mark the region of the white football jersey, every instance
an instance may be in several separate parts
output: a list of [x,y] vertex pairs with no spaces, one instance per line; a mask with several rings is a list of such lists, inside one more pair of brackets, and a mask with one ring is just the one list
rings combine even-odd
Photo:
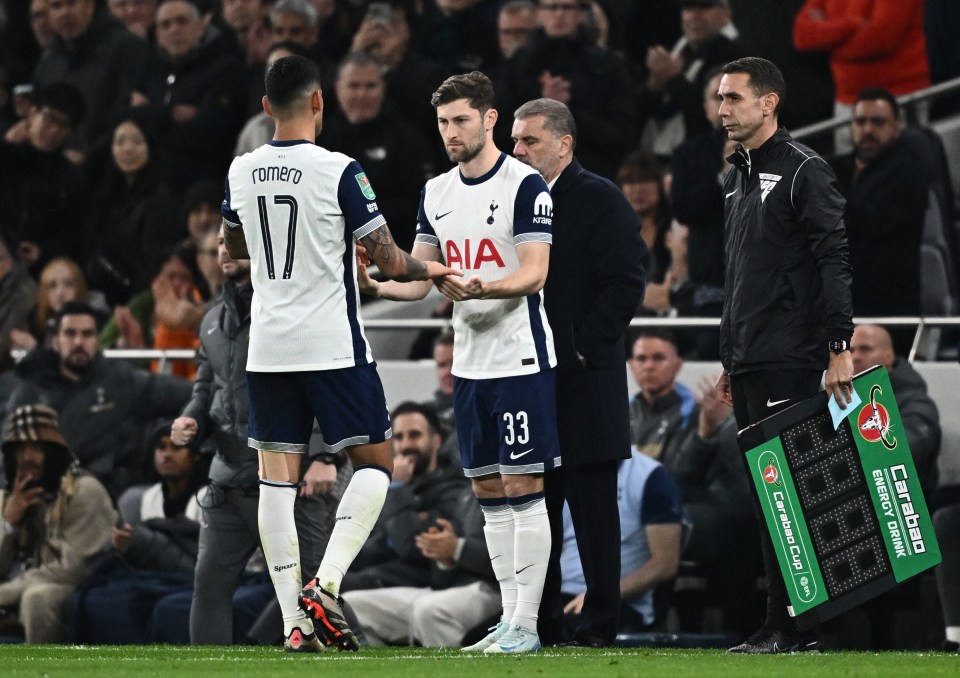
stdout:
[[[415,242],[429,244],[440,248],[443,260],[448,266],[464,270],[464,281],[477,274],[482,280],[497,280],[520,268],[516,248],[530,242],[552,243],[552,200],[544,180],[534,169],[502,153],[495,167],[484,176],[474,179],[463,177],[458,166],[429,181],[422,192]],[[552,334],[543,305],[541,290],[536,294],[510,299],[456,301],[453,312],[454,346],[452,371],[455,376],[472,379],[485,379],[535,373],[556,366]]]
[[331,152],[306,141],[273,141],[234,160],[228,174],[222,213],[227,228],[242,227],[251,259],[251,271],[254,290],[247,369],[256,372],[282,372],[339,369],[373,362],[359,312],[359,291],[356,284],[355,241],[387,223],[378,208],[375,194],[359,163],[342,154]]

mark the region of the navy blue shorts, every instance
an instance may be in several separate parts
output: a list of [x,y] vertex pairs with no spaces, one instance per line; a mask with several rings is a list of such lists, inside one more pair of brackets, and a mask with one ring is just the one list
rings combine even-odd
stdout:
[[349,446],[378,443],[390,438],[392,434],[384,393],[375,363],[341,369],[299,372],[246,372],[250,403],[248,433],[248,444],[255,449],[266,451],[306,453],[315,420],[319,424],[325,449],[331,452],[337,452]]
[[556,374],[554,369],[527,375],[477,380],[454,377],[454,413],[463,469],[466,477],[476,477],[494,474],[528,474],[541,473],[560,465],[560,450],[557,429],[556,404]]

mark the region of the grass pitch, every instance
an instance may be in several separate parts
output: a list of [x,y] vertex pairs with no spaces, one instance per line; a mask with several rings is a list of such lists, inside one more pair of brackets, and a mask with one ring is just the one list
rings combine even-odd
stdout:
[[731,676],[738,678],[864,676],[928,677],[933,676],[960,676],[960,657],[955,654],[886,652],[880,653],[834,652],[756,657],[729,656],[718,650],[605,649],[548,649],[534,655],[514,657],[473,655],[454,650],[432,650],[417,648],[389,648],[365,649],[358,653],[285,654],[278,648],[244,647],[122,646],[42,646],[0,645],[0,676],[62,677],[87,676],[178,676],[182,675],[272,678],[276,676],[356,676],[428,678],[461,678],[474,677],[507,678],[535,677],[554,678],[684,677]]

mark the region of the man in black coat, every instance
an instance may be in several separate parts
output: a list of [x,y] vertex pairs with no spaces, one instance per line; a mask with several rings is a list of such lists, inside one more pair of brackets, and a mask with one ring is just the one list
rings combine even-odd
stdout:
[[616,637],[620,603],[620,530],[617,503],[617,463],[630,455],[628,399],[625,369],[624,334],[644,291],[646,250],[639,237],[639,220],[620,190],[611,182],[583,169],[573,156],[577,128],[569,108],[556,100],[536,99],[517,109],[512,132],[515,157],[537,169],[551,187],[554,204],[553,244],[544,295],[546,312],[554,337],[557,360],[558,423],[563,466],[546,475],[545,487],[553,544],[540,612],[539,634],[544,644],[563,642],[559,560],[562,532],[563,499],[569,502],[587,586],[586,596],[572,644],[584,646],[612,645]]

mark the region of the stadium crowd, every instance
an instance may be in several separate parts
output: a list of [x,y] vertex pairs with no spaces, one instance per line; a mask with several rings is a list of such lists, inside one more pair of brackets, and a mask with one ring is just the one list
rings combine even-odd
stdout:
[[[281,629],[255,534],[255,462],[245,461],[246,398],[234,345],[249,327],[250,285],[223,247],[220,212],[224,177],[232,159],[270,140],[274,126],[261,107],[265,67],[283,55],[307,56],[320,66],[326,111],[317,144],[357,159],[367,172],[398,245],[409,251],[414,243],[418,194],[425,181],[449,169],[429,96],[448,75],[480,69],[494,81],[500,120],[493,132],[499,148],[510,151],[512,113],[525,102],[542,97],[565,102],[577,122],[576,158],[585,168],[617,183],[639,220],[647,284],[636,317],[720,317],[723,296],[723,183],[732,149],[716,109],[721,66],[751,54],[779,63],[789,88],[781,123],[792,128],[849,113],[851,125],[816,148],[828,157],[847,203],[845,221],[854,271],[853,314],[864,317],[956,313],[957,205],[941,139],[922,123],[960,112],[957,96],[923,107],[908,127],[896,98],[960,75],[960,12],[950,0],[632,0],[54,0],[4,1],[0,10],[0,391],[4,477],[0,484],[0,635],[32,642],[281,642]],[[629,404],[633,456],[618,473],[623,546],[621,632],[641,633],[673,627],[691,633],[704,631],[703,602],[680,595],[676,578],[700,578],[723,615],[719,630],[736,641],[758,624],[763,604],[756,521],[740,464],[731,409],[718,401],[711,385],[677,382],[683,360],[717,361],[716,329],[630,335],[627,360],[640,392]],[[342,588],[358,635],[370,642],[454,646],[472,644],[500,617],[495,578],[488,564],[479,513],[462,473],[452,421],[451,338],[419,339],[414,356],[432,355],[438,367],[437,396],[430,404],[406,403],[393,412],[395,472],[383,514]],[[859,325],[851,346],[858,369],[877,363],[889,368],[912,451],[945,548],[938,578],[948,650],[960,647],[958,492],[937,482],[941,415],[908,360],[914,332]],[[319,562],[350,467],[317,447],[306,461],[297,524],[316,523],[305,560]],[[876,604],[868,608],[871,636],[862,642],[843,617],[824,630],[842,644],[884,649],[909,643]],[[573,630],[586,588],[568,515],[562,562],[564,611]],[[198,349],[198,364],[135,364],[103,357],[105,348]],[[909,609],[918,598],[924,577],[884,598],[884,609]],[[215,538],[200,531],[201,513],[213,510],[223,524]],[[218,507],[244,506],[244,524],[230,524]]]

